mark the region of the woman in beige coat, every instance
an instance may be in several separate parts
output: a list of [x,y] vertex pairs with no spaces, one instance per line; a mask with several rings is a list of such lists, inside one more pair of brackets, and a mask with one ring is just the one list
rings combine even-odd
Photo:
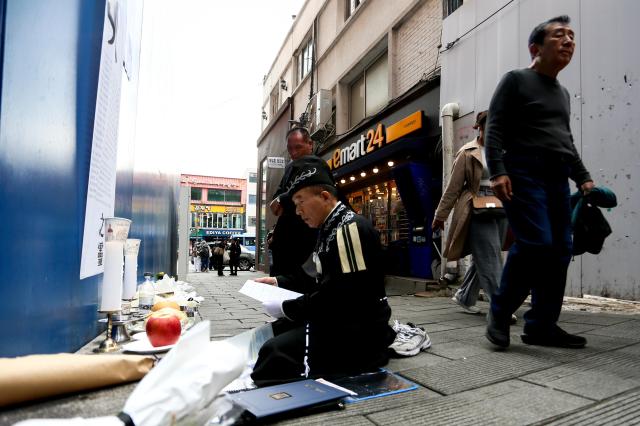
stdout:
[[465,275],[463,283],[452,299],[468,313],[480,313],[475,304],[481,287],[489,299],[498,288],[502,271],[502,247],[507,227],[507,221],[503,209],[499,208],[473,212],[473,197],[494,195],[490,188],[489,175],[484,154],[484,130],[487,114],[485,110],[478,114],[474,128],[478,129],[478,137],[464,145],[457,153],[449,182],[438,205],[432,225],[433,229],[444,229],[444,223],[453,208],[453,215],[443,255],[448,261],[457,260],[472,253],[473,261]]

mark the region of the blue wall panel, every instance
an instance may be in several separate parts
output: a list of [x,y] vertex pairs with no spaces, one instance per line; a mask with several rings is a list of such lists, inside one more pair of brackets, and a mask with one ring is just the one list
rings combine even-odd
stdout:
[[[4,298],[0,315],[0,357],[37,353],[50,353],[76,350],[98,334],[97,313],[98,291],[103,275],[79,280],[79,270],[96,92],[97,86],[104,7],[104,0],[6,0],[3,34],[2,85],[0,112],[0,289]],[[138,174],[130,167],[118,172],[116,213],[133,219],[132,237],[143,238],[139,274],[145,269],[172,272],[175,264],[175,196],[178,179],[172,173]]]

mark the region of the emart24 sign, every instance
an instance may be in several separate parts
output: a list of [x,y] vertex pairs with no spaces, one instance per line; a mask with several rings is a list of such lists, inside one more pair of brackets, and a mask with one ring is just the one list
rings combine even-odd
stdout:
[[345,146],[341,146],[334,151],[331,157],[326,161],[330,169],[334,170],[364,156],[382,148],[387,144],[391,143],[404,136],[416,130],[422,128],[422,117],[424,113],[420,110],[389,126],[385,129],[381,123],[361,134],[357,140]]

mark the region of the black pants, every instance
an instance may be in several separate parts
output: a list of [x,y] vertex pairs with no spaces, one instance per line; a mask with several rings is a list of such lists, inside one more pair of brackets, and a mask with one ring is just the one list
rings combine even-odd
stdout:
[[207,271],[209,268],[209,257],[207,256],[201,256],[201,272]]
[[239,263],[239,257],[231,257],[229,262],[230,270],[230,274],[233,275],[237,275]]
[[547,158],[512,156],[505,156],[505,164],[512,183],[513,193],[512,200],[505,203],[506,214],[516,239],[509,252],[498,291],[491,301],[491,307],[494,317],[500,321],[507,322],[511,314],[517,310],[531,291],[531,309],[525,313],[525,332],[545,332],[555,325],[560,315],[572,248],[570,215],[571,211],[569,196],[570,192],[568,183],[569,167],[560,160]]
[[223,262],[223,256],[221,255],[215,255],[213,256],[215,269],[218,271],[218,275],[221,276],[223,275],[223,267],[224,269]]
[[[307,341],[307,324],[281,319],[272,323],[274,337],[266,342],[259,351],[258,359],[251,376],[255,384],[260,387],[267,386],[309,378],[313,379],[322,377],[328,379],[353,375],[374,371],[387,364],[389,357],[388,346],[393,340],[393,336],[382,336],[387,331],[394,334],[388,325],[383,328],[371,326],[375,335],[368,335],[363,338],[353,338],[353,334],[343,335],[339,326],[314,331],[313,325],[309,326],[309,337]],[[305,355],[308,355],[307,364],[305,362]]]

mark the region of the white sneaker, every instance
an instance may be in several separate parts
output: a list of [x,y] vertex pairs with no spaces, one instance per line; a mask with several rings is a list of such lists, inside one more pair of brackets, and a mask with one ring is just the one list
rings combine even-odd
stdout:
[[405,356],[415,356],[422,350],[428,349],[431,345],[431,341],[424,329],[417,327],[410,323],[406,324],[403,324],[395,320],[393,327],[397,334],[394,342],[390,345],[390,349],[394,350],[398,355]]
[[481,313],[480,309],[476,306],[468,306],[462,303],[458,296],[459,292],[456,292],[454,296],[450,299],[454,302],[461,307],[464,311],[465,312],[471,314],[479,314]]

